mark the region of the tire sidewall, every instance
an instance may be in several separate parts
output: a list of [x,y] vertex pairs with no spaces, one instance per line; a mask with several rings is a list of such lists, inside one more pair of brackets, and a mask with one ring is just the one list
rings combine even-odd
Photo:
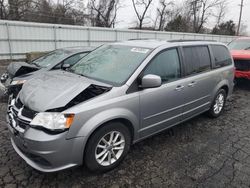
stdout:
[[[86,146],[84,157],[84,162],[87,167],[90,171],[97,172],[103,172],[111,170],[117,166],[119,165],[119,164],[124,158],[128,152],[130,148],[131,142],[131,135],[129,129],[123,124],[119,122],[111,122],[105,124],[94,132],[89,139]],[[103,166],[98,163],[95,158],[95,155],[96,147],[102,137],[112,131],[118,131],[122,133],[124,137],[125,141],[125,145],[124,150],[122,154],[118,160],[112,164],[108,166]]]

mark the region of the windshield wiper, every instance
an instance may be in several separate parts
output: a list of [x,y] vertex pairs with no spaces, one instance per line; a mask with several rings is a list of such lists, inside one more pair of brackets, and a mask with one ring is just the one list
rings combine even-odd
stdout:
[[91,79],[91,77],[85,75],[80,73],[74,73],[84,77]]
[[64,71],[67,71],[81,76],[88,78],[90,78],[90,77],[80,73],[75,72],[73,69],[67,69]]
[[65,71],[70,72],[72,73],[76,73],[72,70],[74,69],[69,68],[67,69],[63,70]]

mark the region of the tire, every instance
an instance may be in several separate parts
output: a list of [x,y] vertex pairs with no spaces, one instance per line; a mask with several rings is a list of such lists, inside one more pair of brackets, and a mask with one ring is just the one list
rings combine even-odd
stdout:
[[[110,122],[98,129],[93,133],[88,141],[85,152],[84,159],[85,164],[88,169],[93,172],[103,172],[111,170],[115,168],[124,158],[128,152],[130,147],[131,141],[131,135],[129,129],[123,124],[119,122]],[[110,140],[113,133],[113,144]],[[105,138],[106,142],[102,139]]]
[[[225,90],[224,89],[220,89],[216,94],[212,104],[209,111],[208,112],[209,117],[214,118],[216,118],[220,116],[224,109],[226,101],[227,95]],[[216,106],[217,104],[217,108]]]

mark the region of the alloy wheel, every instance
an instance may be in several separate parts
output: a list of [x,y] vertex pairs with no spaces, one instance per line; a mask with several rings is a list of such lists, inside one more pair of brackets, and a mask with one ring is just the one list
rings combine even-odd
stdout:
[[96,147],[95,152],[95,156],[97,163],[103,166],[108,166],[114,163],[120,158],[124,151],[125,145],[125,139],[122,133],[117,131],[111,131],[101,138]]
[[225,101],[224,96],[221,92],[216,98],[215,103],[213,107],[214,111],[215,114],[219,114],[222,110],[224,105],[224,99]]

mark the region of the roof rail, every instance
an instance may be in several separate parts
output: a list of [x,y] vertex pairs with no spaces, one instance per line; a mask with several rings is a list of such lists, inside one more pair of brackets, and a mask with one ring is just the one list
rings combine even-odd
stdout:
[[218,42],[215,40],[195,40],[189,39],[191,40],[187,39],[188,40],[184,39],[186,40],[182,39],[177,39],[179,40],[169,40],[166,42],[203,42],[201,41],[206,42]]
[[138,40],[159,40],[161,39],[149,38],[135,38],[133,39],[128,39],[129,41]]

